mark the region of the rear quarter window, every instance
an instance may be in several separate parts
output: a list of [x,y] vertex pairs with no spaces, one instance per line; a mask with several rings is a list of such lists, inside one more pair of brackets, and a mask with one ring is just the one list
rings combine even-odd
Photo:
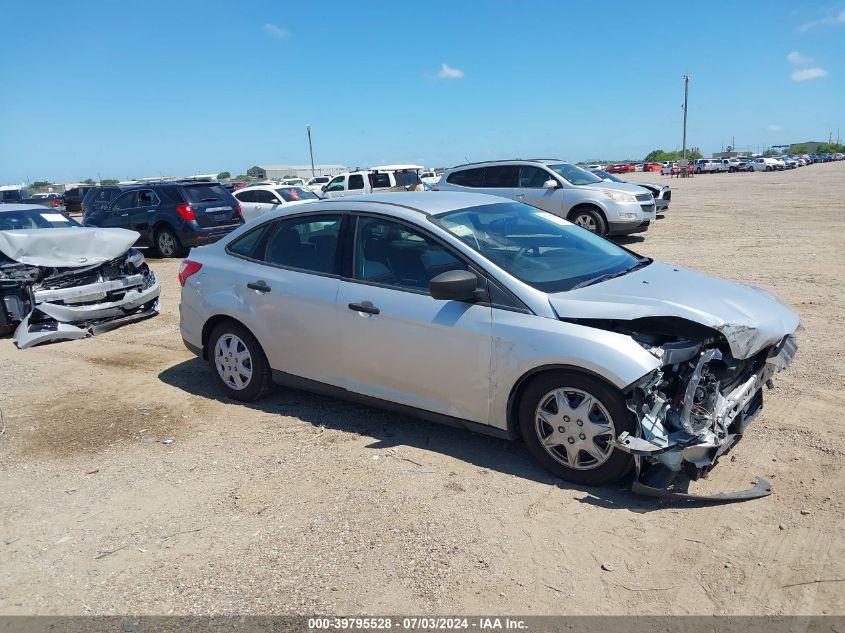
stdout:
[[473,187],[481,187],[484,170],[483,168],[476,168],[452,172],[447,178],[447,182],[458,186]]

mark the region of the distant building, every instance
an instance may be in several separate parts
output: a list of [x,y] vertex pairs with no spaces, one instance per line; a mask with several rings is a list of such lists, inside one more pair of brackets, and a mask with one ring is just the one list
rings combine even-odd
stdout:
[[[307,178],[312,177],[312,170],[310,165],[255,165],[247,170],[247,175],[253,178],[275,180],[292,177]],[[347,167],[341,165],[314,165],[314,175],[321,176],[332,176],[349,171]]]
[[712,153],[711,158],[718,159],[739,157],[743,157],[750,156],[751,152],[733,151],[717,152]]

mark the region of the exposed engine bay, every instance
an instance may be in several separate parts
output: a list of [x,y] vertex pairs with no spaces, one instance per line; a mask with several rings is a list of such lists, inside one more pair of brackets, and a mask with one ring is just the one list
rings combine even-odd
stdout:
[[[763,406],[763,387],[773,388],[773,376],[789,365],[798,349],[793,334],[786,335],[775,344],[766,346],[745,358],[735,358],[723,333],[697,323],[671,317],[638,319],[631,321],[591,321],[589,325],[629,335],[661,362],[661,367],[645,376],[631,387],[626,404],[637,422],[637,434],[622,433],[614,442],[618,448],[634,455],[638,473],[633,491],[656,496],[681,496],[692,499],[701,498],[687,493],[683,483],[704,477],[739,440]],[[771,488],[764,480],[758,479],[757,485],[751,490],[714,496],[711,500],[728,501],[759,497],[771,494]]]
[[64,229],[33,230],[28,240],[24,231],[5,231],[0,245],[0,335],[14,331],[14,340],[20,349],[43,343],[84,338],[133,322],[157,315],[160,286],[140,251],[129,247],[137,235],[129,231],[121,231],[129,236],[102,234],[102,229],[74,228],[69,237],[63,236]]

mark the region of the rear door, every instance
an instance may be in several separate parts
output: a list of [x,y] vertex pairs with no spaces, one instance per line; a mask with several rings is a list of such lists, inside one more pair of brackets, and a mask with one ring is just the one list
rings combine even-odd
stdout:
[[241,224],[237,209],[237,204],[231,193],[218,183],[194,183],[180,186],[182,195],[186,203],[191,205],[198,225],[203,228]]
[[343,333],[338,326],[336,301],[339,282],[337,248],[344,214],[317,213],[283,218],[264,223],[227,246],[229,254],[239,258],[230,266],[236,280],[232,291],[236,292],[243,307],[239,316],[260,342],[272,369],[296,376],[334,385],[342,385],[339,351],[339,341]]

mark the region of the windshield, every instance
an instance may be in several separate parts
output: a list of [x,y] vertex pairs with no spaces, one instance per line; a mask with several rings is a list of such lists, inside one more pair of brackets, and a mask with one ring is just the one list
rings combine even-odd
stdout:
[[462,209],[431,217],[431,221],[439,225],[511,275],[537,289],[548,293],[564,291],[606,275],[619,275],[648,260],[639,259],[611,242],[547,212],[520,203],[508,202]]
[[49,211],[46,209],[33,209],[17,211],[4,211],[0,210],[0,230],[40,229],[43,228],[64,228],[74,226],[81,226],[76,222],[64,214],[56,211]]
[[286,202],[305,200],[320,199],[317,195],[310,191],[299,187],[288,187],[284,188],[279,188],[275,190],[282,198]]
[[622,183],[626,182],[621,179],[610,173],[603,170],[591,170],[591,173],[595,174],[600,178],[604,180],[609,180],[613,182]]
[[565,163],[559,164],[551,164],[546,166],[572,185],[583,185],[594,184],[602,182],[600,178],[593,174],[572,164]]

